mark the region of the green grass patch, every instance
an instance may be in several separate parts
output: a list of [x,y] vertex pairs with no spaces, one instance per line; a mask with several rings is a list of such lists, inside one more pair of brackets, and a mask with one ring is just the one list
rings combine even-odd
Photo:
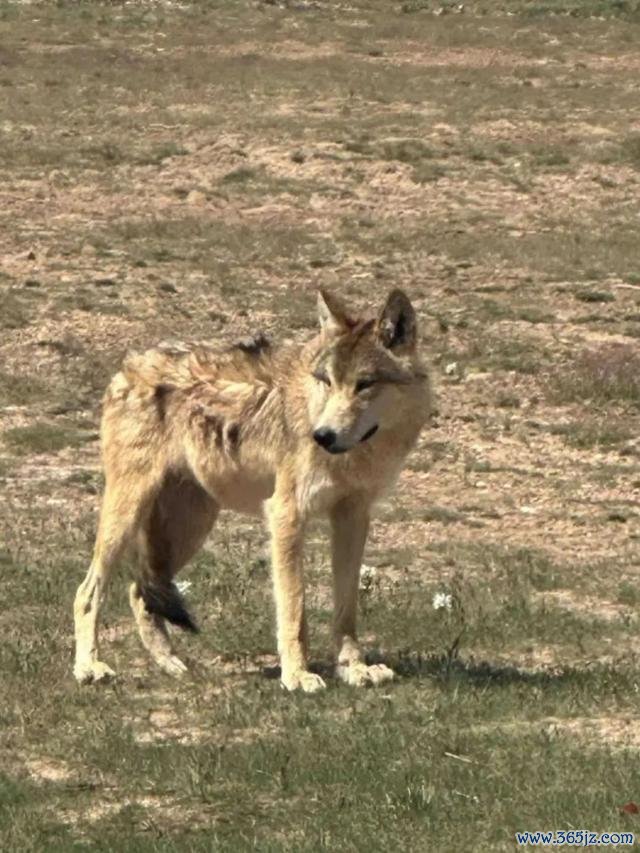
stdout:
[[413,166],[412,179],[418,183],[423,183],[436,180],[446,174],[447,168],[433,158],[443,157],[443,152],[439,152],[431,145],[418,138],[399,138],[377,139],[372,138],[370,134],[366,133],[347,140],[343,144],[347,151],[372,159],[380,159],[386,161],[405,163]]
[[45,453],[55,453],[67,447],[77,447],[96,436],[71,424],[61,424],[44,421],[37,421],[28,425],[7,429],[3,434],[3,439],[13,452],[19,455],[25,455]]
[[49,393],[49,388],[40,376],[30,375],[20,375],[0,370],[0,405],[26,405],[41,400],[46,399]]
[[467,366],[483,372],[488,371],[507,371],[530,375],[537,374],[546,361],[545,354],[540,349],[536,342],[523,337],[514,337],[500,336],[490,333],[485,333],[478,337],[463,356],[463,360]]
[[[269,574],[263,561],[240,558],[251,542],[234,540],[198,560],[191,573],[193,604],[200,613],[203,635],[190,644],[200,674],[178,686],[142,659],[136,635],[104,641],[103,657],[115,660],[123,676],[115,687],[77,689],[68,679],[68,615],[73,589],[82,575],[80,559],[51,565],[51,555],[19,562],[10,574],[14,626],[1,650],[6,692],[5,732],[22,720],[31,756],[66,772],[65,782],[31,783],[12,770],[4,774],[0,838],[15,849],[37,850],[47,845],[110,850],[126,835],[129,850],[220,849],[316,850],[325,848],[370,849],[441,849],[444,835],[460,849],[508,847],[515,831],[530,825],[588,824],[604,830],[639,780],[635,752],[604,745],[584,719],[596,701],[601,714],[631,713],[635,700],[635,670],[631,661],[530,670],[504,660],[506,650],[525,640],[574,649],[622,630],[590,616],[560,612],[534,602],[530,593],[565,586],[575,570],[557,565],[541,550],[442,545],[459,574],[449,587],[456,604],[453,610],[436,611],[430,603],[434,587],[413,576],[400,585],[374,584],[365,594],[363,630],[384,640],[399,680],[383,691],[354,691],[331,682],[325,695],[310,697],[283,694],[275,680],[242,668],[257,652],[273,649]],[[329,641],[322,619],[326,604],[311,592],[313,649]],[[128,610],[121,591],[107,613],[107,625],[123,625]],[[309,589],[317,589],[324,569],[312,560]],[[592,781],[604,773],[610,782],[605,789]],[[41,607],[56,615],[41,623]],[[452,642],[463,628],[463,638],[453,651]]]
[[2,308],[0,316],[0,328],[8,330],[13,330],[23,328],[29,324],[33,318],[34,314],[34,299],[13,290],[6,289],[1,292]]
[[578,291],[575,295],[577,300],[586,303],[606,303],[615,302],[615,295],[607,291],[588,289]]
[[554,425],[551,430],[553,434],[562,436],[570,446],[583,450],[590,450],[596,448],[607,450],[617,449],[636,436],[636,431],[632,423],[626,420],[615,417],[586,417],[564,424]]

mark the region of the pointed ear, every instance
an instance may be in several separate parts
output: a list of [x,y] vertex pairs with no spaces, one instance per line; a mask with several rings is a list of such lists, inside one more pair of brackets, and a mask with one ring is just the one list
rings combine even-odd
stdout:
[[390,293],[384,306],[381,311],[377,321],[377,335],[383,346],[392,350],[409,350],[415,346],[417,338],[417,324],[415,312],[407,296],[403,291],[396,289]]
[[323,289],[319,289],[317,298],[318,314],[321,331],[341,333],[351,328],[354,324],[353,320],[348,316],[347,311],[340,299],[334,295]]

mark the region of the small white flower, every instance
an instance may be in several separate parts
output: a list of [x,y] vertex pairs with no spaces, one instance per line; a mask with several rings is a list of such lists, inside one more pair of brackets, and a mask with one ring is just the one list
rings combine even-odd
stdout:
[[187,580],[183,580],[175,583],[175,585],[178,590],[180,594],[186,594],[193,584],[192,582]]
[[377,571],[376,567],[364,565],[362,565],[360,571],[360,587],[367,588],[371,586],[375,580],[377,576]]
[[432,602],[433,608],[436,610],[444,609],[451,610],[452,606],[452,596],[453,595],[441,592],[438,592],[434,594]]

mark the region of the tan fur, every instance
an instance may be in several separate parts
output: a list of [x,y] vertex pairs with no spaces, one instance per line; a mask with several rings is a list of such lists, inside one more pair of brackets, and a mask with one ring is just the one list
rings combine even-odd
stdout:
[[[363,663],[355,632],[359,571],[368,528],[371,505],[392,486],[429,413],[430,391],[427,373],[417,353],[415,314],[405,294],[393,291],[375,320],[357,320],[330,294],[319,294],[320,333],[306,344],[274,351],[261,339],[223,351],[207,345],[167,346],[129,356],[105,393],[102,426],[102,443],[106,485],[93,560],[75,598],[76,679],[88,683],[114,674],[98,656],[98,617],[111,571],[132,550],[140,561],[141,579],[131,586],[130,601],[143,644],[163,670],[179,676],[186,668],[171,648],[163,610],[149,590],[176,597],[173,577],[201,547],[221,508],[265,515],[270,529],[278,643],[284,687],[312,692],[325,686],[321,678],[308,671],[303,572],[304,531],[309,517],[324,514],[330,518],[335,611],[334,626],[338,676],[350,684],[379,683],[394,675],[386,666],[368,667]],[[333,453],[316,443],[330,437]]]

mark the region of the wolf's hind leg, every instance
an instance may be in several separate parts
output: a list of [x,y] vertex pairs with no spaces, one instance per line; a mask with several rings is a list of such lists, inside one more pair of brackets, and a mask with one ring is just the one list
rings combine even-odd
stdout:
[[131,483],[126,484],[128,488],[119,488],[108,484],[105,492],[93,558],[87,574],[77,591],[74,604],[75,640],[75,654],[74,675],[78,682],[85,683],[106,679],[115,675],[111,668],[99,660],[98,635],[98,621],[101,607],[104,601],[108,583],[113,570],[120,561],[132,541],[149,492],[148,483],[141,482],[138,489],[134,489]]
[[104,600],[107,584],[116,559],[102,556],[98,551],[94,556],[87,574],[77,591],[74,604],[75,640],[75,652],[74,675],[77,681],[82,684],[104,680],[114,676],[114,671],[98,659],[98,619],[101,606]]
[[187,671],[187,667],[174,652],[165,623],[171,621],[192,631],[196,629],[173,582],[174,575],[200,550],[218,515],[218,505],[201,487],[186,474],[168,474],[154,502],[150,515],[138,538],[138,554],[141,565],[141,580],[130,587],[130,604],[135,617],[141,642],[158,666],[168,674],[179,677]]

